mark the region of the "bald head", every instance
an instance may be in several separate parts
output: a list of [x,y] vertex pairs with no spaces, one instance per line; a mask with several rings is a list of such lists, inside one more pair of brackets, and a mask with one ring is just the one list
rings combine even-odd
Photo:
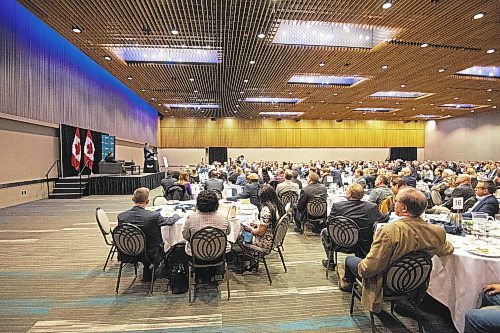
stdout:
[[402,205],[399,210],[402,214],[398,213],[398,208],[395,212],[400,216],[406,216],[417,217],[421,215],[425,210],[427,206],[427,199],[424,194],[420,191],[412,187],[402,187],[398,192],[396,197],[396,201]]

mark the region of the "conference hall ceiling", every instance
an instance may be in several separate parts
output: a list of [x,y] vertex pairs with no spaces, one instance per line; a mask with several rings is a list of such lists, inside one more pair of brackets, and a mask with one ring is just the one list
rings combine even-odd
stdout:
[[409,121],[463,116],[472,113],[496,112],[500,96],[500,2],[495,0],[393,0],[390,7],[384,0],[246,0],[240,1],[176,0],[18,0],[21,4],[93,59],[159,111],[159,115],[178,118],[197,117],[227,117],[252,118],[263,117],[313,119],[376,119]]

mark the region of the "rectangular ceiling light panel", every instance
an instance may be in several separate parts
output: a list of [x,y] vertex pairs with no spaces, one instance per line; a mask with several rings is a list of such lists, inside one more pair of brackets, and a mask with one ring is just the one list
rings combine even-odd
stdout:
[[218,109],[219,107],[219,105],[215,104],[164,104],[164,106],[169,108],[172,109],[184,108],[201,109]]
[[479,77],[490,78],[499,79],[500,77],[500,67],[496,67],[494,66],[488,67],[474,66],[472,67],[471,67],[455,73],[455,74],[460,76]]
[[260,112],[259,115],[277,116],[281,117],[292,116],[299,116],[303,114],[305,112]]
[[468,104],[443,104],[438,107],[452,109],[474,109],[480,107],[480,105]]
[[354,111],[363,112],[377,112],[384,113],[393,112],[398,110],[400,109],[392,108],[378,108],[374,107],[374,108],[367,107],[365,108],[357,108],[353,109]]
[[309,21],[279,20],[277,30],[272,42],[274,44],[321,46],[338,47],[361,48],[370,49],[385,40],[389,39],[395,34],[394,30],[387,28],[377,28],[364,25],[352,24],[333,22]]
[[370,95],[369,97],[376,98],[385,98],[404,99],[418,99],[430,96],[433,94],[431,93],[414,92],[396,91],[380,91]]
[[218,50],[195,48],[179,48],[157,47],[118,46],[109,46],[108,49],[121,59],[129,63],[164,63],[168,64],[195,63],[216,64],[221,62],[221,57]]
[[299,103],[302,99],[294,98],[279,98],[259,97],[249,97],[244,99],[245,102],[260,103],[268,103],[275,104],[273,103],[288,104],[295,104]]
[[296,84],[313,85],[336,86],[352,86],[361,82],[368,78],[353,75],[351,76],[335,76],[313,75],[309,75],[295,74],[288,80],[288,84]]

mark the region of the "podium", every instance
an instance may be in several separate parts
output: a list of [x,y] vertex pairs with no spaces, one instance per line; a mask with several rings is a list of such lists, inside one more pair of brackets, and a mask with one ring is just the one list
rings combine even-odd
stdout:
[[144,165],[143,172],[148,173],[155,173],[159,172],[159,166],[158,161],[155,157],[154,159],[146,159],[144,163]]

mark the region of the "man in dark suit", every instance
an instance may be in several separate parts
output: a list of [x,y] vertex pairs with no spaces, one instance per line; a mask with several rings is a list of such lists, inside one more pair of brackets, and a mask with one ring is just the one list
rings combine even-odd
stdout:
[[404,179],[407,186],[416,187],[416,178],[412,176],[412,172],[410,168],[408,167],[406,167],[402,169],[402,174],[403,172],[402,178]]
[[494,195],[496,188],[492,181],[479,181],[475,188],[475,193],[478,200],[471,209],[467,212],[463,214],[464,218],[472,219],[472,212],[482,212],[486,213],[490,216],[494,217],[495,214],[498,214],[499,210],[499,204],[497,200]]
[[142,281],[150,281],[152,272],[150,268],[150,264],[158,265],[164,256],[163,243],[160,226],[173,225],[180,217],[176,214],[169,218],[165,218],[157,211],[147,211],[145,208],[149,202],[149,189],[142,187],[135,190],[132,199],[134,206],[128,210],[118,214],[118,224],[127,223],[133,224],[137,226],[144,232],[146,239],[146,255],[141,258],[141,262],[144,264]]
[[316,196],[320,196],[327,199],[327,190],[326,186],[318,182],[319,178],[318,174],[314,172],[309,172],[307,177],[307,181],[308,185],[304,187],[301,191],[299,199],[297,203],[293,205],[293,213],[296,225],[295,232],[301,232],[301,219],[303,214],[305,213],[307,202],[310,198]]
[[178,179],[179,178],[174,178],[173,173],[171,170],[168,170],[166,174],[166,177],[161,180],[160,182],[165,194],[166,195],[168,188],[170,188]]
[[220,191],[222,194],[222,192],[224,188],[223,180],[218,178],[218,173],[216,169],[210,171],[209,176],[210,178],[205,181],[205,190],[209,190],[214,189]]
[[[389,214],[385,215],[380,212],[377,204],[370,201],[361,201],[364,195],[364,191],[361,185],[353,183],[347,189],[345,194],[347,201],[338,202],[333,204],[329,218],[340,216],[346,217],[351,219],[356,223],[360,230],[358,244],[354,250],[355,255],[360,258],[364,258],[369,251],[373,240],[374,226],[375,222],[386,222],[389,218]],[[327,255],[334,244],[329,236],[326,227],[321,232],[321,237],[324,248]],[[327,264],[327,259],[322,261],[324,268]],[[333,265],[329,269],[334,270]]]

